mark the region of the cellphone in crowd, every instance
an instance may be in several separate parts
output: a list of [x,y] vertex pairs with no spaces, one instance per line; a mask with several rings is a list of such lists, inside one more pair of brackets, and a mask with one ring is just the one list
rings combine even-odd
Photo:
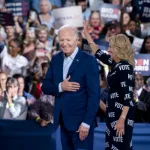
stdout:
[[36,52],[36,56],[39,57],[45,57],[46,53],[47,52],[43,49],[37,49]]
[[35,20],[36,14],[36,12],[35,11],[31,11],[30,14],[30,18],[31,20]]

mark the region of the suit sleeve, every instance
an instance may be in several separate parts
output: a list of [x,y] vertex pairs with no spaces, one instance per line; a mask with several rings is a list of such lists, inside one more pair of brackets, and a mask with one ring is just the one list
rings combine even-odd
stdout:
[[[119,82],[121,87],[121,91],[124,99],[124,101],[123,105],[126,106],[130,107],[132,105],[133,97],[133,85],[134,81],[133,74],[133,69],[131,65],[120,65],[118,68],[119,74],[120,72],[119,78]],[[124,66],[129,66],[125,69],[123,69]]]
[[52,60],[51,60],[49,68],[43,81],[42,86],[41,88],[43,93],[49,95],[58,96],[59,94],[58,83],[57,86],[54,82],[53,72],[54,66],[54,60],[52,57]]
[[103,52],[102,50],[98,49],[96,53],[95,52],[95,57],[103,63],[109,66],[111,66],[115,63],[112,59],[111,56]]
[[88,66],[86,70],[86,85],[88,96],[88,102],[86,114],[84,118],[83,122],[91,126],[94,120],[99,107],[100,97],[100,88],[99,73],[98,64],[95,58],[93,57],[91,58],[93,59],[88,61]]

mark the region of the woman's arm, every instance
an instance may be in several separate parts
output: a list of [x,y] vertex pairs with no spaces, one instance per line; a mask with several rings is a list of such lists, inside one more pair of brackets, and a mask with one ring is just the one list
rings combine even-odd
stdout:
[[92,53],[96,55],[94,56],[103,63],[108,65],[111,66],[115,63],[110,56],[111,55],[109,55],[105,53],[101,50],[99,48],[94,42],[89,33],[88,32],[87,27],[87,23],[85,23],[84,26],[83,35],[84,33],[84,39],[85,37],[88,42],[92,50]]

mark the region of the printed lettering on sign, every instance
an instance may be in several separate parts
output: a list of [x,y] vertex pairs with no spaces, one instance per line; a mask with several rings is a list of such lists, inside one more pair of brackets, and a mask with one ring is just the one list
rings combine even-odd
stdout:
[[113,93],[110,95],[111,99],[118,98],[119,96],[117,92],[116,92],[114,93]]
[[126,82],[124,81],[125,82],[121,82],[121,87],[126,87]]
[[108,113],[108,116],[111,118],[115,117],[115,112],[112,112]]
[[113,136],[113,140],[116,142],[123,143],[123,137],[118,137],[120,136],[116,137],[118,136]]
[[123,109],[123,105],[117,102],[115,102],[115,107],[121,109],[122,110]]
[[120,66],[119,67],[120,71],[125,70],[130,70],[130,69],[129,65],[122,65]]

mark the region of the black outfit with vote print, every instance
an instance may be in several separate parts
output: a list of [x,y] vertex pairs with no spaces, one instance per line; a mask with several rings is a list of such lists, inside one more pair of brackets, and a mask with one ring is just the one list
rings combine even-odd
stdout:
[[[110,66],[111,66],[111,70],[109,73],[107,78],[109,90],[108,101],[106,101],[106,138],[105,149],[108,150],[132,150],[132,135],[134,119],[134,104],[132,100],[133,100],[133,86],[134,82],[133,75],[133,67],[126,61],[121,60],[120,62],[116,63],[113,61],[111,57],[100,50],[98,50],[95,55],[97,59]],[[114,130],[114,126],[115,126],[117,120],[120,118],[122,111],[123,106],[128,106],[129,110],[125,121],[125,135],[122,136],[124,137],[120,137],[116,136],[116,130]]]

